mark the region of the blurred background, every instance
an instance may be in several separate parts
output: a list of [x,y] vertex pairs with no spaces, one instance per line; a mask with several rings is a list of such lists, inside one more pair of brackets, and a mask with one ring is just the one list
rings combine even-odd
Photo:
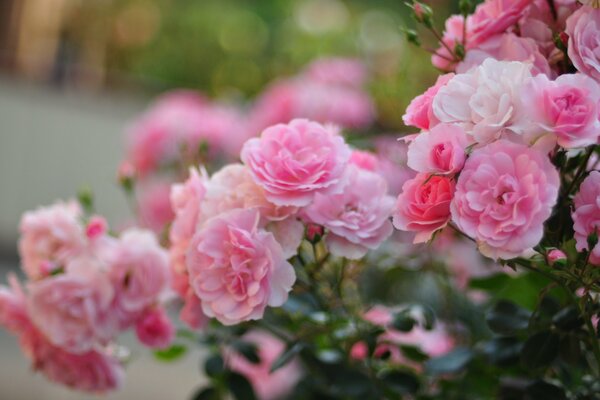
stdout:
[[[405,42],[401,30],[402,25],[413,26],[408,8],[399,0],[8,0],[0,3],[0,264],[2,275],[18,266],[16,247],[18,222],[22,213],[37,206],[73,196],[82,186],[93,188],[98,210],[114,223],[126,221],[130,216],[125,199],[115,183],[116,170],[123,155],[123,130],[148,104],[155,95],[174,88],[194,88],[213,98],[244,106],[270,82],[279,77],[293,75],[314,58],[326,56],[347,56],[361,58],[374,75],[368,87],[377,107],[377,131],[395,132],[403,130],[401,117],[408,102],[434,82],[436,72],[429,63],[429,54]],[[160,365],[140,350],[138,360],[130,365],[125,391],[108,398],[184,399],[201,383],[196,358],[190,355],[177,365]],[[15,340],[0,330],[0,399],[72,399],[87,398],[58,388],[32,373]],[[432,0],[438,26],[456,7],[455,1]]]

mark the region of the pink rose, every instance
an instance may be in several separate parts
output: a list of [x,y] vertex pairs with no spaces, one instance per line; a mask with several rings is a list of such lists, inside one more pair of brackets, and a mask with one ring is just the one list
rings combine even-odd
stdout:
[[578,252],[585,249],[590,251],[590,262],[600,266],[600,244],[598,244],[592,249],[588,249],[588,244],[587,240],[588,236],[594,233],[600,233],[600,172],[596,171],[592,171],[580,185],[580,189],[574,199],[575,210],[572,214],[574,225],[575,236]]
[[17,279],[16,275],[10,273],[8,278],[10,287],[0,286],[0,325],[4,327],[12,333],[17,335],[31,328],[31,324],[26,307],[26,298],[20,284]]
[[145,308],[156,303],[165,289],[169,287],[169,273],[167,252],[161,248],[153,234],[147,231],[131,228],[123,233],[114,252],[108,273],[115,289],[116,301],[116,308],[125,315],[134,315],[141,312]]
[[526,62],[532,64],[532,73],[535,75],[540,74],[544,74],[551,77],[555,74],[551,69],[547,59],[540,51],[536,43],[533,39],[519,37],[512,33],[505,33],[496,35],[481,43],[476,47],[469,49],[463,61],[457,65],[456,70],[459,73],[464,73],[474,67],[482,64],[485,59],[492,58],[502,61],[517,61]]
[[523,104],[531,118],[543,131],[554,133],[559,145],[565,148],[583,147],[597,143],[600,135],[599,107],[600,99],[600,86],[592,79],[582,74],[566,74],[558,77],[555,81],[551,81],[545,76],[541,75],[534,78],[522,90]]
[[558,173],[544,153],[503,139],[482,148],[475,150],[468,159],[459,177],[451,207],[453,221],[462,232],[476,240],[482,253],[491,258],[511,258],[519,256],[522,252],[538,244],[543,235],[543,223],[550,215],[556,200],[560,183]]
[[107,277],[87,260],[77,260],[81,265],[69,265],[70,270],[66,273],[29,284],[29,293],[28,306],[30,317],[34,324],[48,339],[51,343],[73,353],[84,353],[92,349],[99,343],[105,343],[115,332],[114,327],[108,318],[110,307],[114,294],[113,289]]
[[469,47],[475,46],[487,40],[492,36],[499,33],[503,33],[512,26],[516,24],[519,19],[524,16],[525,12],[532,1],[530,0],[487,0],[477,6],[473,15],[468,18],[467,25],[469,33]]
[[184,304],[181,309],[179,317],[189,328],[194,329],[200,329],[206,326],[209,322],[209,318],[204,314],[200,300],[195,294],[194,290],[190,287],[187,294],[184,297]]
[[200,206],[201,202],[204,198],[206,191],[206,179],[195,169],[190,167],[189,177],[185,182],[172,185],[170,195],[170,199],[171,207],[175,216],[170,229],[169,236],[171,243],[176,243],[190,239],[193,235],[199,220]]
[[351,153],[343,138],[333,131],[317,123],[306,120],[294,120],[286,125],[280,124],[266,129],[260,138],[254,138],[247,141],[241,153],[242,160],[249,168],[255,182],[265,190],[265,197],[272,203],[282,206],[304,206],[309,204],[316,193],[329,193],[341,190],[343,174]]
[[[445,28],[442,40],[443,44],[440,43],[440,46],[431,57],[432,64],[437,68],[443,71],[452,71],[459,60],[455,58],[453,54],[457,45],[465,42],[466,44],[470,43],[468,29],[465,33],[464,26],[464,17],[460,15],[453,15],[446,20],[445,24]],[[466,41],[464,38],[466,32]],[[452,54],[449,50],[448,49],[452,50]]]
[[299,360],[295,359],[271,374],[270,369],[273,363],[285,350],[285,343],[279,339],[268,333],[258,330],[253,330],[240,337],[243,341],[257,346],[260,362],[256,364],[249,361],[243,356],[232,350],[226,351],[226,362],[228,367],[232,370],[245,376],[251,383],[258,398],[262,400],[270,400],[283,399],[291,391],[301,378],[303,374]]
[[404,184],[402,193],[398,197],[394,213],[393,224],[397,229],[415,232],[414,243],[421,243],[430,240],[436,231],[445,227],[450,219],[450,203],[453,197],[455,184],[453,180],[444,176],[431,175],[427,173],[420,173],[415,178],[408,181]]
[[19,242],[19,251],[22,261],[22,268],[30,279],[40,279],[53,270],[63,268],[70,257],[74,257],[82,251],[85,245],[85,235],[80,220],[82,216],[82,210],[77,202],[73,201],[65,203],[57,203],[48,207],[43,207],[33,211],[26,212],[21,219],[20,228],[21,238]]
[[583,6],[568,18],[566,24],[566,32],[569,37],[568,42],[568,55],[574,66],[581,72],[591,77],[600,82],[600,10],[587,6]]
[[159,233],[164,229],[166,225],[172,221],[174,217],[173,211],[171,208],[170,197],[171,181],[160,179],[162,180],[147,180],[140,183],[137,187],[136,193],[139,221],[142,226],[151,229],[155,232]]
[[146,310],[136,322],[135,330],[137,337],[142,344],[152,348],[166,348],[171,344],[175,336],[175,328],[171,322],[163,308],[151,308]]
[[375,173],[351,166],[348,170],[348,185],[342,194],[328,195],[317,194],[312,204],[306,208],[304,212],[307,219],[311,222],[324,226],[328,230],[326,241],[331,253],[335,255],[355,259],[363,257],[369,249],[375,249],[392,234],[393,229],[389,220],[394,204],[394,198],[387,194],[387,185],[384,178]]
[[379,168],[378,172],[385,178],[388,184],[388,191],[390,195],[396,196],[401,192],[403,184],[408,180],[412,178],[416,175],[414,171],[407,166],[407,157],[408,145],[403,141],[397,138],[398,135],[389,135],[376,138],[374,143],[379,161]]
[[323,58],[314,61],[307,66],[303,74],[308,79],[326,84],[353,87],[359,89],[366,83],[368,75],[365,65],[360,60],[348,58]]
[[295,279],[294,268],[285,260],[281,246],[277,243],[272,234],[259,227],[260,215],[256,209],[242,210],[228,212],[215,217],[206,222],[194,237],[188,254],[187,261],[190,278],[190,284],[201,301],[203,311],[207,316],[216,318],[225,325],[231,325],[244,321],[262,318],[266,306],[279,307],[286,301]]
[[363,169],[370,171],[377,171],[379,167],[379,161],[376,155],[367,151],[357,150],[353,150],[350,158],[349,163]]
[[433,112],[432,107],[433,99],[441,87],[445,86],[452,77],[454,77],[454,74],[450,73],[449,74],[441,75],[437,80],[434,86],[430,87],[425,93],[413,99],[407,108],[405,115],[403,116],[403,120],[406,125],[413,126],[423,130],[427,130],[431,128],[439,122]]
[[559,249],[552,249],[547,253],[547,257],[548,261],[551,265],[555,264],[558,261],[566,260],[567,258],[566,254],[561,250]]
[[430,131],[423,132],[416,137],[409,146],[408,155],[408,166],[418,172],[428,172],[438,174],[453,174],[459,172],[463,167],[466,157],[466,149],[470,144],[467,136],[461,127],[456,125],[441,124],[436,126]]

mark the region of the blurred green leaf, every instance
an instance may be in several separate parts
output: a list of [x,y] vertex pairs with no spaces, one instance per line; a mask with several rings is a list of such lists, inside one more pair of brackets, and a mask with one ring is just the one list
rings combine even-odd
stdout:
[[243,375],[236,373],[231,372],[227,376],[226,380],[230,391],[236,400],[256,400],[256,396],[253,388],[249,381]]
[[430,359],[425,364],[425,368],[426,372],[432,375],[438,375],[458,372],[465,368],[469,362],[470,362],[474,355],[473,351],[467,348],[460,347],[443,356]]
[[560,337],[552,331],[542,331],[528,338],[525,343],[521,355],[521,361],[526,368],[535,369],[547,366],[557,357],[559,349]]
[[285,351],[279,355],[275,361],[271,364],[270,371],[272,373],[284,366],[288,363],[304,349],[304,345],[301,343],[296,343],[291,346],[285,349]]
[[509,301],[501,300],[493,306],[493,308],[486,314],[486,321],[491,330],[500,334],[513,334],[521,330],[527,329],[531,315],[529,311],[524,309]]
[[187,346],[176,344],[164,350],[158,350],[154,351],[155,358],[161,361],[168,362],[174,361],[184,356],[187,351]]

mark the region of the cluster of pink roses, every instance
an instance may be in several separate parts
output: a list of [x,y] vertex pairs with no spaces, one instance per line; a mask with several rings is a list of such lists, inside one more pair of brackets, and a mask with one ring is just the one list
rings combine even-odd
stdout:
[[141,344],[154,348],[165,348],[173,339],[175,330],[162,305],[162,300],[169,286],[168,254],[159,245],[152,233],[136,229],[129,229],[116,238],[109,235],[106,221],[100,216],[86,217],[78,203],[71,201],[50,206],[26,213],[21,220],[21,238],[19,246],[23,269],[29,281],[23,289],[15,277],[11,277],[11,287],[0,287],[0,323],[17,336],[24,351],[30,358],[35,369],[40,371],[50,379],[71,387],[90,392],[103,392],[120,387],[124,377],[115,341],[119,333],[133,327]]
[[386,180],[378,173],[373,171],[375,157],[366,152],[354,153],[335,128],[297,118],[288,124],[279,124],[266,129],[259,138],[250,139],[244,144],[241,154],[242,164],[227,165],[211,177],[192,169],[187,182],[173,186],[171,197],[175,218],[170,231],[170,253],[175,289],[186,301],[180,317],[192,327],[199,327],[206,317],[213,317],[227,325],[261,318],[267,306],[282,306],[295,281],[295,271],[287,259],[295,255],[304,236],[305,224],[326,228],[325,239],[331,254],[353,259],[363,257],[369,249],[374,249],[392,233],[390,218],[394,201],[388,194]]
[[[434,56],[436,67],[458,71],[441,76],[434,85],[410,104],[404,117],[405,123],[423,130],[417,135],[409,136],[408,165],[418,173],[416,177],[406,182],[398,199],[393,222],[398,229],[416,232],[415,242],[429,241],[435,233],[449,224],[476,241],[481,252],[489,257],[507,259],[519,256],[539,243],[543,236],[543,224],[549,218],[556,203],[560,184],[559,173],[549,158],[562,149],[578,154],[583,148],[598,144],[600,136],[600,76],[593,73],[600,64],[594,55],[598,30],[591,27],[594,20],[600,22],[600,10],[568,1],[557,2],[554,16],[547,1],[526,1],[488,0],[478,6],[474,14],[466,18],[455,16],[449,19],[440,54],[462,42],[466,47],[466,57],[457,65],[444,63]],[[592,184],[584,184],[575,203],[576,229],[579,233],[578,246],[583,248],[596,223],[582,204],[592,203]],[[553,34],[568,36],[568,55],[579,72],[565,73],[564,66],[568,61],[552,42]],[[534,47],[520,52],[519,42]],[[553,65],[546,61],[558,59]],[[498,48],[493,46],[509,41]]]

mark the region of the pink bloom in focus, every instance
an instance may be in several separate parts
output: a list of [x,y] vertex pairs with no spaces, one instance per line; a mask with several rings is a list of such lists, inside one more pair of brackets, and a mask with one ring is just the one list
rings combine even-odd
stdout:
[[286,125],[280,124],[266,129],[260,138],[254,138],[247,141],[241,153],[242,160],[249,168],[256,183],[264,189],[266,198],[273,203],[282,206],[304,206],[309,204],[316,193],[332,193],[340,190],[343,183],[343,172],[350,157],[351,151],[342,137],[332,130],[317,123],[306,120],[295,120]]
[[215,217],[206,222],[201,230],[197,232],[192,241],[187,260],[191,286],[200,299],[204,313],[208,316],[217,318],[224,325],[231,325],[244,321],[262,318],[266,306],[279,307],[286,301],[295,279],[294,268],[285,260],[281,246],[277,243],[272,234],[259,227],[260,215],[256,209],[249,210],[234,210]]
[[475,150],[468,159],[459,177],[454,198],[451,205],[452,219],[460,230],[477,241],[480,251],[485,255],[494,259],[501,258],[507,259],[519,256],[524,251],[538,244],[543,235],[543,223],[549,217],[556,202],[560,182],[558,173],[545,154],[525,146],[504,140],[500,140],[485,147]]
[[243,341],[257,346],[260,361],[257,365],[249,361],[242,355],[237,353],[233,350],[227,351],[226,358],[227,366],[233,371],[243,375],[247,378],[252,385],[259,399],[264,400],[270,400],[283,399],[291,391],[301,378],[303,374],[299,360],[295,359],[273,373],[270,373],[271,366],[286,349],[285,343],[268,333],[258,330],[253,330],[240,337]]
[[557,262],[557,261],[566,260],[567,258],[566,254],[561,250],[559,249],[553,249],[548,252],[547,257],[548,261],[551,265]]
[[466,149],[470,143],[469,139],[462,128],[456,125],[441,124],[436,126],[428,132],[423,132],[416,137],[409,146],[408,155],[408,166],[418,172],[426,172],[438,174],[453,174],[459,172],[463,167],[466,157]]
[[592,171],[581,184],[579,191],[574,198],[574,203],[575,209],[572,214],[574,226],[577,251],[581,251],[585,249],[590,251],[590,262],[600,266],[600,244],[598,244],[592,249],[588,249],[588,236],[594,233],[600,233],[600,172],[596,171]]
[[477,6],[473,15],[467,20],[467,27],[470,33],[468,37],[468,48],[473,47],[487,40],[495,34],[504,33],[507,29],[516,24],[519,19],[524,16],[525,12],[532,1],[530,0],[488,0]]
[[48,207],[43,207],[33,211],[26,212],[21,219],[20,226],[21,238],[19,242],[19,251],[22,261],[22,268],[30,279],[39,279],[47,275],[48,269],[57,269],[63,267],[70,257],[74,257],[82,251],[85,245],[85,237],[82,226],[79,221],[82,216],[82,210],[77,202],[72,201],[65,203],[57,203]]
[[312,62],[307,66],[303,75],[308,79],[326,84],[353,87],[359,89],[366,83],[368,75],[365,65],[360,61],[356,59],[346,58],[323,58]]
[[406,125],[413,126],[423,130],[427,130],[431,128],[439,122],[433,112],[432,107],[433,99],[441,87],[445,86],[452,77],[454,77],[454,74],[450,73],[449,74],[441,75],[437,80],[434,86],[430,87],[425,93],[413,99],[407,108],[403,120]]
[[137,337],[141,343],[151,348],[157,348],[159,349],[168,347],[172,342],[175,336],[175,328],[169,319],[164,309],[162,308],[151,308],[146,310],[136,322],[135,328]]
[[595,9],[588,6],[583,6],[568,18],[566,24],[566,32],[569,37],[568,44],[568,54],[570,59],[577,70],[591,77],[600,83],[600,9]]
[[363,257],[369,249],[375,249],[392,234],[393,229],[389,220],[394,204],[394,197],[387,195],[387,185],[384,178],[375,173],[350,166],[348,170],[348,184],[343,193],[332,195],[316,194],[313,203],[304,210],[306,218],[311,222],[324,226],[328,230],[326,241],[331,253],[335,255],[353,259],[357,259]]
[[394,214],[393,223],[396,228],[401,230],[415,232],[414,243],[422,243],[430,240],[436,231],[445,227],[450,219],[450,203],[453,197],[455,185],[454,181],[448,177],[432,175],[425,173],[420,173],[415,178],[408,181],[404,184],[402,193],[398,197]]
[[545,76],[541,75],[534,78],[522,90],[523,105],[527,108],[527,113],[534,122],[544,131],[554,133],[559,145],[565,148],[583,147],[597,143],[600,136],[599,106],[600,100],[600,86],[592,79],[582,74],[566,74],[558,77],[555,81],[551,81]]

